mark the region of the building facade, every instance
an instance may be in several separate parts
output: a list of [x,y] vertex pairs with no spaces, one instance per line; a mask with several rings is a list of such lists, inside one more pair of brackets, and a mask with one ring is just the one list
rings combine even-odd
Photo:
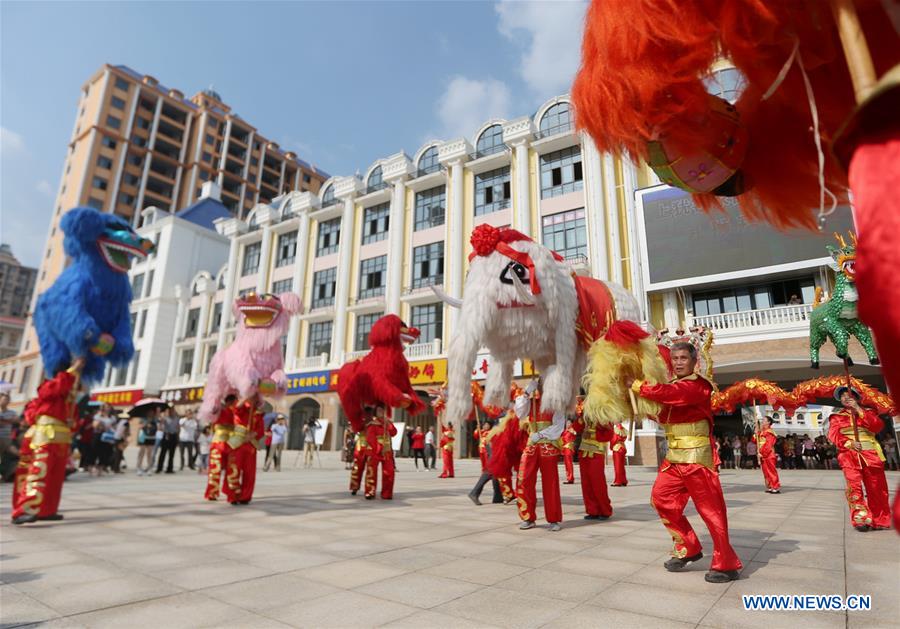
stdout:
[[0,246],[0,360],[13,356],[18,352],[25,326],[25,320],[34,290],[38,269],[22,265],[13,253],[11,247],[5,243]]
[[[143,208],[153,207],[175,213],[200,199],[203,182],[215,182],[221,191],[221,201],[235,217],[244,217],[257,203],[265,203],[288,191],[317,191],[329,175],[261,134],[256,127],[236,114],[212,88],[188,98],[179,90],[162,85],[158,80],[121,65],[104,65],[82,85],[76,114],[35,290],[38,295],[52,284],[66,264],[59,221],[64,212],[76,206],[90,206],[125,217],[137,228]],[[41,372],[36,336],[29,319],[25,328],[19,354],[13,364],[0,366],[22,375],[27,366],[33,377]],[[35,390],[37,380],[25,383],[24,390]]]

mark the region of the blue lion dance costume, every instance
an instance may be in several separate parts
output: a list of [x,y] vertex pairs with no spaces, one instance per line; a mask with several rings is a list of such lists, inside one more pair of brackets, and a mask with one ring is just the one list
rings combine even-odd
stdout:
[[107,363],[122,367],[132,359],[134,352],[130,319],[131,289],[127,274],[133,257],[144,258],[154,248],[151,242],[138,236],[124,219],[89,208],[74,208],[62,218],[61,227],[65,235],[64,249],[71,262],[50,288],[39,296],[33,316],[45,369],[49,378],[38,388],[38,396],[26,406],[25,419],[29,427],[22,440],[13,496],[12,523],[18,525],[44,520],[62,520],[58,510],[71,440],[71,421],[76,411],[75,400],[81,381],[89,384],[101,379]]
[[134,355],[130,320],[131,286],[127,274],[133,257],[144,258],[154,248],[151,242],[138,236],[123,218],[85,207],[71,209],[62,219],[61,228],[65,234],[64,249],[71,262],[50,288],[39,296],[33,316],[46,373],[51,378],[58,372],[67,368],[75,357],[86,357],[81,379],[86,383],[97,382],[102,378],[107,362],[114,366],[125,366]]

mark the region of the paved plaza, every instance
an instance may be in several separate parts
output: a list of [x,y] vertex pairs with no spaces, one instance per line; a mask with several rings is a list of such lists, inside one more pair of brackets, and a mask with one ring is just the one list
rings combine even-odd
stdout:
[[[0,622],[4,628],[40,623],[62,627],[417,627],[785,627],[896,627],[900,606],[900,541],[893,531],[857,533],[847,523],[843,478],[839,471],[784,471],[782,495],[763,493],[761,472],[725,470],[721,474],[728,505],[732,541],[745,566],[740,580],[724,586],[705,583],[712,549],[705,529],[692,507],[687,510],[708,555],[685,573],[669,574],[661,567],[672,542],[648,503],[654,469],[629,468],[630,486],[610,489],[615,512],[611,521],[584,522],[579,485],[563,485],[564,530],[553,534],[544,527],[519,532],[515,506],[472,504],[466,496],[478,472],[476,461],[460,461],[455,479],[437,479],[435,472],[416,472],[410,460],[400,459],[394,501],[366,501],[345,491],[348,475],[334,453],[322,453],[322,468],[296,469],[292,451],[282,473],[259,473],[253,504],[240,508],[201,500],[204,478],[189,471],[143,478],[131,473],[98,479],[79,474],[67,481],[61,502],[66,521],[14,528],[9,523],[9,485],[3,485]],[[741,594],[871,594],[873,610],[857,612],[753,612],[742,610]],[[887,477],[893,489],[900,476],[894,472]]]

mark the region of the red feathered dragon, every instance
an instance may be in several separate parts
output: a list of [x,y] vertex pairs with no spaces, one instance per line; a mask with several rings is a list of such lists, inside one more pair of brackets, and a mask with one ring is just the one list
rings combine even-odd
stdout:
[[370,352],[362,358],[345,364],[338,373],[337,391],[344,411],[354,432],[361,432],[366,424],[364,407],[380,405],[390,408],[405,408],[411,416],[425,410],[425,405],[412,388],[409,378],[409,367],[404,352],[404,343],[413,343],[419,336],[419,329],[407,326],[397,315],[386,315],[374,323],[369,335]]

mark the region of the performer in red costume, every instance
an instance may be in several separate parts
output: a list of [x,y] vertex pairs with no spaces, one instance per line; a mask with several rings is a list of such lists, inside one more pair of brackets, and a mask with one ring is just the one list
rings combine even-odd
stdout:
[[753,441],[757,443],[761,469],[763,473],[767,493],[780,494],[780,481],[776,466],[776,455],[774,449],[777,437],[772,427],[773,419],[767,416],[763,420],[760,432],[752,437]]
[[679,342],[672,345],[671,358],[675,380],[668,384],[649,384],[636,379],[627,383],[637,395],[663,404],[658,421],[664,426],[668,443],[668,450],[651,493],[651,502],[674,541],[673,557],[663,564],[668,571],[677,571],[702,558],[701,546],[696,534],[683,512],[688,499],[692,499],[712,538],[714,550],[710,571],[705,576],[706,582],[723,583],[738,579],[742,564],[729,542],[726,506],[718,475],[714,472],[711,399],[712,385],[704,378],[695,373],[697,350],[691,343]]
[[627,486],[626,467],[626,458],[627,450],[625,442],[626,442],[628,433],[621,423],[617,423],[613,428],[613,434],[610,440],[610,445],[615,475],[612,486],[616,487],[623,486]]
[[609,497],[605,475],[605,455],[610,442],[613,437],[613,428],[598,424],[595,428],[585,428],[584,422],[579,417],[574,424],[574,429],[581,434],[581,440],[579,448],[579,461],[580,479],[586,514],[583,519],[590,520],[606,520],[612,515],[613,511]]
[[535,527],[537,502],[536,491],[537,475],[540,470],[545,516],[550,525],[550,530],[555,532],[561,530],[562,512],[558,471],[558,459],[560,455],[559,440],[565,426],[565,416],[561,413],[553,414],[540,412],[540,392],[537,388],[537,381],[532,381],[525,393],[533,392],[528,427],[528,443],[522,455],[519,468],[517,492],[519,514],[522,521],[519,527],[523,531]]
[[19,525],[42,520],[60,521],[64,517],[57,512],[61,496],[62,485],[65,478],[71,439],[70,423],[75,411],[75,393],[78,387],[80,373],[85,363],[84,358],[77,358],[68,370],[61,371],[53,378],[42,383],[38,389],[38,396],[29,406],[26,420],[32,423],[24,438],[22,452],[30,461],[23,482],[17,481],[18,497],[14,499],[14,507],[11,517],[13,524]]
[[227,497],[231,505],[245,505],[251,502],[255,485],[257,462],[257,452],[264,434],[264,425],[263,414],[260,409],[262,401],[258,393],[237,405],[233,412],[234,430],[228,442],[231,449],[228,466],[227,480],[231,494]]
[[565,484],[574,484],[574,469],[573,462],[576,437],[576,433],[572,426],[572,422],[567,420],[566,426],[561,438],[561,446],[564,462],[566,477]]
[[448,423],[447,426],[441,426],[441,437],[439,443],[439,447],[441,448],[443,468],[439,478],[454,478],[454,464],[453,453],[455,438],[455,432],[452,423]]
[[213,501],[217,500],[221,488],[230,502],[233,496],[228,482],[223,482],[223,476],[227,476],[227,472],[231,456],[231,449],[228,443],[234,433],[234,412],[237,401],[237,396],[232,394],[225,398],[224,405],[213,424],[213,438],[210,447],[208,475],[208,481],[205,493],[205,499]]
[[491,454],[488,464],[488,471],[498,482],[504,505],[508,504],[515,500],[518,487],[518,476],[514,490],[513,483],[513,474],[517,472],[522,454],[527,444],[528,434],[524,427],[524,421],[528,415],[530,407],[530,400],[528,396],[522,394],[522,390],[514,386],[513,401],[509,410],[498,426],[491,431],[495,433],[491,441]]
[[370,500],[375,498],[377,487],[377,478],[379,463],[381,467],[382,487],[381,498],[387,500],[392,499],[395,474],[395,468],[391,438],[398,433],[394,424],[386,416],[384,406],[376,406],[374,415],[369,422],[366,428],[366,438],[368,446],[365,481],[365,499]]
[[24,487],[33,458],[33,452],[30,443],[33,432],[32,428],[36,419],[34,410],[39,401],[37,397],[27,403],[23,412],[24,424],[27,428],[20,441],[19,450],[19,457],[15,472],[13,490],[11,494],[13,513],[17,510],[25,496]]
[[473,437],[478,440],[478,445],[479,457],[481,465],[481,470],[483,474],[487,471],[488,459],[488,452],[489,434],[491,427],[490,422],[484,421],[480,429],[476,429],[473,433]]
[[850,511],[850,520],[856,531],[865,532],[890,528],[890,510],[887,484],[884,469],[884,456],[875,437],[885,426],[873,410],[859,406],[860,393],[853,388],[839,387],[834,395],[845,408],[829,416],[828,438],[838,449],[838,460],[847,482],[846,494]]

